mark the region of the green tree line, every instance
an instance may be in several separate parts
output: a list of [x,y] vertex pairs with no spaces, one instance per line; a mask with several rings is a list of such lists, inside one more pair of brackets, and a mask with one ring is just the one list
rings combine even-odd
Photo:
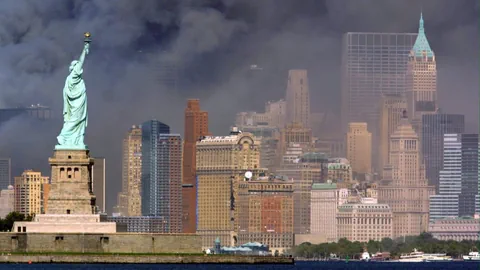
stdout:
[[364,251],[365,247],[371,255],[377,252],[390,252],[392,257],[397,257],[404,253],[410,253],[415,248],[426,253],[444,253],[455,258],[466,255],[473,250],[477,251],[480,250],[480,239],[477,241],[463,241],[459,242],[451,240],[445,241],[434,239],[430,233],[423,233],[418,236],[410,236],[393,240],[389,238],[385,238],[380,241],[371,240],[367,243],[359,242],[358,241],[352,242],[344,238],[335,243],[324,243],[315,245],[307,242],[295,247],[294,254],[296,257],[309,258],[329,258],[331,254],[335,254],[340,258],[358,258]]
[[34,218],[30,215],[26,216],[23,214],[16,212],[10,212],[4,219],[0,218],[0,232],[7,232],[11,230],[15,221],[30,221]]

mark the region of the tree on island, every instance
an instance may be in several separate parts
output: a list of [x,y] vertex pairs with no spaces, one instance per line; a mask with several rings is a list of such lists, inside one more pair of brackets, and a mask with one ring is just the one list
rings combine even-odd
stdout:
[[11,230],[15,221],[31,221],[33,218],[33,216],[29,215],[25,216],[25,215],[18,212],[12,212],[8,214],[4,219],[0,218],[0,231],[4,231],[3,232]]

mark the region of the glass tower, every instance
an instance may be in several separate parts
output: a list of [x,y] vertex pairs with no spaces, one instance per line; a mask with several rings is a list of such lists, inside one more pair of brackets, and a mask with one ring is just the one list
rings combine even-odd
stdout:
[[164,217],[165,227],[165,232],[182,232],[182,227],[181,220],[182,210],[181,187],[182,142],[179,134],[170,134],[170,130],[169,126],[156,120],[151,120],[142,124],[142,207],[142,216],[155,216]]
[[444,134],[455,133],[459,134],[464,133],[464,115],[452,114],[446,114],[439,113],[435,114],[427,114],[422,116],[422,154],[425,162],[426,176],[429,182],[429,185],[434,185],[436,188],[436,194],[439,194],[439,173],[443,166],[443,148]]
[[0,190],[6,190],[11,183],[11,160],[8,158],[0,158]]
[[[353,122],[366,122],[373,137],[373,141],[377,141],[378,135],[378,128],[380,109],[380,101],[383,94],[406,94],[406,80],[408,57],[417,37],[417,33],[382,33],[350,32],[343,35],[342,46],[342,76],[341,81],[342,87],[341,91],[342,97],[341,111],[343,132],[347,133],[348,123]],[[373,149],[373,153],[378,153],[377,149]],[[374,147],[379,147],[375,143]]]

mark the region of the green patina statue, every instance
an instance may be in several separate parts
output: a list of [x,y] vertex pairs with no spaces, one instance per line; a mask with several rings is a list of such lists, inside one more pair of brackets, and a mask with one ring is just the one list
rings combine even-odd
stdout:
[[55,147],[56,150],[84,150],[88,149],[84,142],[85,130],[88,124],[87,103],[86,87],[82,77],[84,60],[89,51],[91,39],[90,38],[90,33],[85,33],[84,48],[79,59],[72,62],[69,68],[70,73],[67,78],[63,90],[63,114],[64,124],[59,136],[57,137],[58,143]]

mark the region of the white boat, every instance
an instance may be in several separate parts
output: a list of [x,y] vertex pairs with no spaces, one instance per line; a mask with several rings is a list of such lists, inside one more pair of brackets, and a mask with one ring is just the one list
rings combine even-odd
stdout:
[[369,253],[365,251],[365,252],[362,253],[361,258],[362,261],[368,261],[366,262],[370,261],[371,257],[370,259],[370,255]]
[[480,256],[479,252],[474,251],[470,251],[468,255],[463,255],[463,259],[466,261],[480,261]]
[[400,257],[399,262],[421,262],[425,261],[423,259],[424,253],[420,251],[417,251],[417,249],[414,249],[413,252],[412,252],[408,254],[402,254]]
[[452,256],[446,256],[446,254],[424,254],[424,261],[427,262],[435,262],[446,261],[450,261],[454,260],[450,257]]

